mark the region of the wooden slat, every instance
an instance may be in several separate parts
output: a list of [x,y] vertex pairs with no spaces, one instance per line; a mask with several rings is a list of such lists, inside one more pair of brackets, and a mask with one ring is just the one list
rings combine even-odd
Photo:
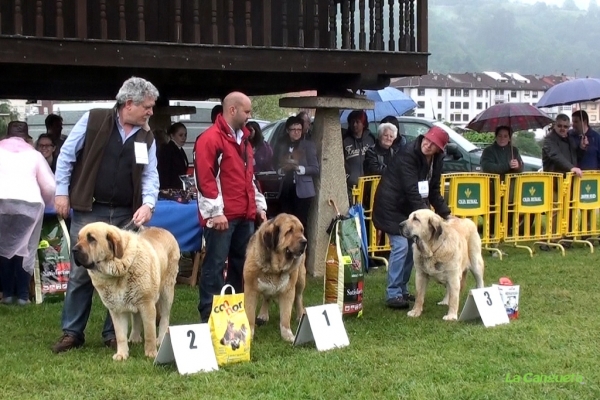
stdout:
[[335,0],[329,0],[329,48],[334,49],[337,47],[337,6]]
[[299,22],[298,31],[298,47],[305,47],[304,26],[304,1],[302,0],[298,0],[299,11],[298,18],[298,24]]
[[144,6],[145,0],[139,0],[137,1],[138,21],[138,40],[143,42],[144,40],[145,42],[145,18],[144,14],[145,14]]
[[350,0],[342,0],[341,4],[342,24],[342,49],[349,49],[350,47],[349,42],[350,38],[349,19],[349,4]]
[[182,32],[181,11],[181,0],[175,0],[175,23],[174,27],[175,31],[174,34],[174,38],[175,42],[180,43],[182,42]]
[[359,49],[364,50],[366,50],[366,43],[365,20],[365,0],[360,0],[359,3],[359,22],[360,26],[359,30]]
[[88,35],[87,28],[87,16],[88,18],[87,9],[87,0],[77,0],[76,5],[76,18],[77,22],[76,30],[76,34],[79,39],[86,39]]
[[350,0],[350,6],[349,10],[350,14],[350,48],[352,49],[356,49],[355,36],[356,30],[355,23],[356,1],[354,0]]
[[417,7],[417,51],[421,53],[428,53],[428,0],[418,0]]
[[106,0],[100,0],[100,19],[101,35],[101,39],[105,41],[108,37],[107,21],[106,6]]
[[43,37],[44,35],[44,24],[43,11],[43,7],[42,0],[37,0],[36,3],[36,36],[39,37]]
[[246,37],[246,45],[248,46],[252,46],[252,26],[251,13],[252,7],[251,0],[246,0],[245,4],[246,4],[245,11],[245,15]]
[[313,37],[313,47],[317,49],[320,45],[320,40],[319,19],[319,0],[314,0],[314,13],[313,32],[314,30]]
[[409,15],[410,27],[410,46],[409,48],[411,52],[415,52],[416,51],[416,47],[415,40],[416,42],[415,27],[415,6],[414,2],[419,0],[411,0],[409,3],[410,11]]
[[127,36],[126,35],[126,30],[125,9],[125,0],[119,0],[119,31],[120,39],[122,40],[126,40]]
[[374,4],[375,12],[375,34],[374,38],[375,44],[375,50],[383,50],[383,19],[382,0],[375,0]]
[[374,0],[369,0],[369,50],[374,50],[375,48],[375,5]]
[[272,45],[271,34],[272,36],[272,7],[271,0],[263,0],[263,36],[264,46],[269,47]]
[[394,7],[396,0],[388,0],[389,12],[389,27],[388,31],[389,33],[388,50],[391,51],[395,51],[395,31],[394,26],[395,16]]
[[281,18],[282,24],[282,46],[287,48],[288,44],[288,37],[287,16],[287,0],[281,0],[282,6],[282,14]]
[[194,0],[193,23],[194,21],[194,43],[198,43],[197,44],[201,43],[201,38],[200,19],[199,4],[199,0]]
[[233,0],[229,0],[228,3],[228,33],[229,45],[235,45],[235,36],[234,15],[234,2]]
[[23,33],[23,21],[21,4],[21,0],[15,0],[14,7],[14,18],[15,30],[14,34],[17,35],[22,35]]
[[60,39],[64,38],[64,28],[63,7],[63,1],[61,0],[57,0],[56,5],[56,37]]
[[219,44],[218,37],[217,13],[217,0],[212,0],[211,18],[212,32],[212,44]]

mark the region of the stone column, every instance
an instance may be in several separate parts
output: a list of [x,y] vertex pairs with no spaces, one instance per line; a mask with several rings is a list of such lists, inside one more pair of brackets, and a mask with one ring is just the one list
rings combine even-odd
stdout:
[[340,118],[340,110],[349,109],[374,109],[374,103],[361,97],[353,97],[345,98],[312,96],[314,97],[304,97],[284,98],[280,99],[280,107],[293,108],[311,108],[316,109],[312,133],[312,139],[315,143],[320,167],[320,177],[315,180],[316,195],[313,201],[309,215],[308,223],[310,227],[309,231],[308,244],[309,251],[306,265],[308,274],[315,276],[323,276],[325,272],[325,260],[329,238],[326,231],[331,221],[336,215],[335,209],[327,203],[330,199],[334,201],[341,214],[346,214],[349,208],[344,163]]

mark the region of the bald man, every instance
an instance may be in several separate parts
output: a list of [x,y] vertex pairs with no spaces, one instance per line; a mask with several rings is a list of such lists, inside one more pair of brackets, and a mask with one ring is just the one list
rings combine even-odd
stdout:
[[[198,308],[202,323],[208,322],[212,307],[213,296],[219,293],[224,284],[231,284],[237,293],[243,292],[243,268],[247,243],[254,232],[255,218],[261,222],[266,219],[266,202],[264,197],[258,190],[254,181],[253,160],[253,152],[248,139],[250,133],[245,127],[252,110],[250,98],[239,92],[232,92],[223,99],[223,113],[217,116],[214,124],[199,136],[194,146],[194,165],[198,190],[198,204],[205,242],[205,256],[201,271],[199,286],[200,296]],[[222,277],[228,259],[227,280]]]

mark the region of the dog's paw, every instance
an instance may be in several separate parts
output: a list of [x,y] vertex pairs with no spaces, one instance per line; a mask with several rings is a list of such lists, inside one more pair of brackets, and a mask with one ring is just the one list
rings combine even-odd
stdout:
[[438,302],[437,305],[446,306],[448,305],[448,299],[444,298],[444,299]]
[[154,350],[150,349],[151,350],[146,350],[145,353],[146,356],[153,359],[156,358],[157,354],[157,350],[155,348]]
[[455,314],[452,315],[448,314],[444,316],[443,315],[443,320],[448,321],[456,321],[457,319],[457,315]]
[[295,336],[291,330],[287,328],[281,327],[281,336],[283,340],[288,342],[293,343],[295,339]]
[[257,326],[261,326],[264,325],[268,322],[268,315],[266,318],[262,316],[260,316],[256,318],[256,322],[255,322]]
[[421,315],[422,311],[417,310],[413,309],[414,310],[410,310],[407,314],[407,316],[412,317],[419,317]]
[[142,341],[142,336],[139,334],[135,334],[137,335],[130,335],[129,340],[130,343],[141,343]]
[[124,361],[128,359],[129,354],[127,353],[117,353],[113,355],[113,360],[118,361]]

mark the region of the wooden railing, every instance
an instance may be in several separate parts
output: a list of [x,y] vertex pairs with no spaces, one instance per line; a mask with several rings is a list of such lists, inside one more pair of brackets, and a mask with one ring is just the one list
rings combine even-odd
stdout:
[[404,51],[426,53],[428,49],[427,0],[0,0],[0,35],[20,35],[32,37],[134,41],[232,46],[315,48],[362,50]]

